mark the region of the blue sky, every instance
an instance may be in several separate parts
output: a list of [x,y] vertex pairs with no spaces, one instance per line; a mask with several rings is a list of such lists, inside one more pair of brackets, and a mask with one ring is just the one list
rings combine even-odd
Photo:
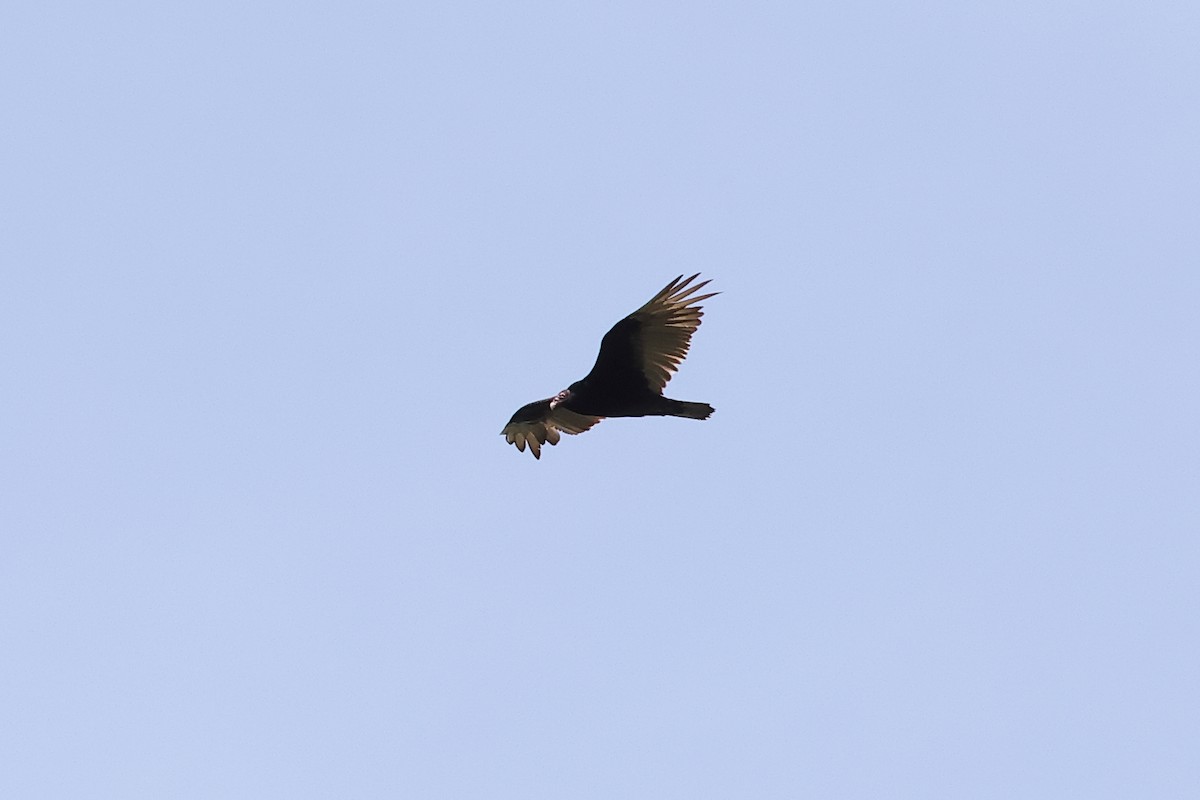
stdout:
[[[1192,4],[1019,3],[169,4],[21,4],[2,13],[0,57],[6,144],[0,154],[0,364],[0,548],[0,795],[20,798],[591,797],[932,798],[1194,797],[1200,781],[1200,458],[1200,148],[1200,14]],[[712,420],[611,420],[532,459],[497,434],[517,406],[552,394],[587,372],[604,331],[681,272],[712,278],[715,297],[669,395],[716,406]]]

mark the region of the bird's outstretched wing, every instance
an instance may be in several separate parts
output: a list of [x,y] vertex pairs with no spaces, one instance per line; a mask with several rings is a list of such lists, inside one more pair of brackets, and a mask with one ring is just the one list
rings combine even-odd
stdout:
[[566,394],[561,392],[558,396],[528,404],[517,411],[501,432],[509,444],[514,444],[523,453],[527,444],[536,459],[540,459],[541,444],[556,445],[560,439],[559,432],[575,435],[586,431],[599,422],[601,418],[577,413],[562,406],[557,402]]
[[620,321],[604,336],[596,363],[585,381],[608,382],[628,381],[633,375],[641,376],[652,391],[660,393],[687,354],[692,336],[701,323],[702,308],[697,304],[719,293],[695,295],[709,280],[691,285],[699,273],[685,279],[680,275],[639,309]]

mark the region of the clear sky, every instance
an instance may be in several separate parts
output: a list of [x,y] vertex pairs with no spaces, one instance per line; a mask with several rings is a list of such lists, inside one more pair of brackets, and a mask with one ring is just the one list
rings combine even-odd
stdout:
[[[11,4],[0,15],[0,483],[0,797],[81,798],[1196,798],[1200,781],[1200,11],[1194,2],[839,3],[66,3]],[[718,290],[669,395],[716,406],[712,420],[610,420],[531,459],[497,435],[513,410],[583,377],[606,329],[679,274],[696,271]]]

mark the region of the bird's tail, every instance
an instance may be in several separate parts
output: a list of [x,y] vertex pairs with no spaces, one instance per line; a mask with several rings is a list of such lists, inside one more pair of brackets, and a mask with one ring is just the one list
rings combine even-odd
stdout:
[[706,403],[674,400],[669,398],[663,398],[666,403],[665,411],[667,415],[702,420],[706,419],[714,413],[714,408]]

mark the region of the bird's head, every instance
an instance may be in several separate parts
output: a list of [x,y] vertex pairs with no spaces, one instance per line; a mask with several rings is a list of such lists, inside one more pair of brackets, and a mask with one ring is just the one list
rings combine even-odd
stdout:
[[549,404],[550,409],[553,409],[570,398],[572,393],[570,389],[566,389],[559,392],[555,397],[550,399]]

